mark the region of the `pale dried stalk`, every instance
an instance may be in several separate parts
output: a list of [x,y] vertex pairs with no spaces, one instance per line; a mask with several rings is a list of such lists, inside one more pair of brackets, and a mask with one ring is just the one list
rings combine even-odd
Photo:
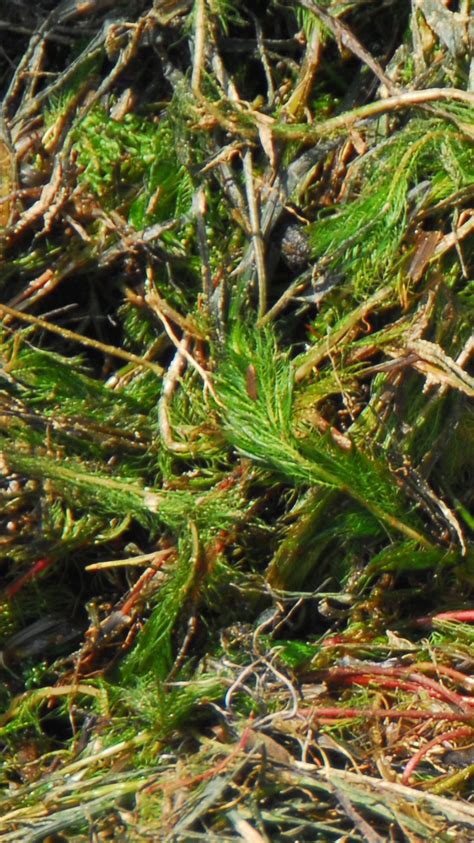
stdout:
[[58,335],[65,339],[69,340],[94,349],[108,355],[119,358],[136,365],[150,370],[160,377],[164,374],[164,369],[157,364],[124,350],[78,334],[68,329],[58,326],[38,317],[19,311],[4,304],[0,303],[0,311],[10,316]]
[[158,405],[158,410],[159,428],[162,441],[166,448],[171,451],[177,453],[189,453],[189,445],[185,443],[176,441],[173,436],[169,415],[169,405],[175,390],[178,382],[186,367],[186,358],[184,352],[189,350],[191,343],[191,338],[187,335],[181,342],[164,378],[162,393]]
[[258,317],[262,318],[266,312],[267,296],[267,284],[264,249],[264,243],[260,223],[259,213],[255,191],[253,172],[252,152],[249,148],[244,155],[243,162],[246,189],[251,230],[251,235],[254,248],[257,274],[258,294]]
[[195,34],[194,47],[192,76],[191,77],[191,87],[194,93],[200,94],[202,73],[205,59],[206,37],[206,9],[205,0],[196,0],[195,9],[196,18],[194,30]]

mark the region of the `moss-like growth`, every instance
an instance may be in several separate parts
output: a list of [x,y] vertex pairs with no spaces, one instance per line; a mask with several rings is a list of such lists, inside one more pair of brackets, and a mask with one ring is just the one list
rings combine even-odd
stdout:
[[[448,839],[453,826],[467,840],[474,824],[469,800],[472,682],[468,674],[473,621],[472,410],[472,108],[462,2],[458,11],[421,2],[411,16],[406,3],[302,3],[295,9],[273,2],[249,8],[230,0],[122,1],[35,6],[5,4],[12,35],[0,58],[2,97],[0,156],[1,289],[0,524],[0,670],[0,838],[34,840],[59,834],[68,839],[272,839],[387,838]],[[451,768],[457,753],[464,761],[463,778]]]

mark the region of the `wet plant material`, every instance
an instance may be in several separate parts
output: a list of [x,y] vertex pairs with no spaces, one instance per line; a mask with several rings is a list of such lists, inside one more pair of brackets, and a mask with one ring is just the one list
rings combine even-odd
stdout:
[[10,34],[0,56],[0,358],[0,557],[2,568],[0,599],[0,839],[5,840],[370,840],[471,840],[474,833],[473,542],[473,183],[472,9],[469,2],[313,2],[252,4],[226,0],[136,0],[45,3],[3,3],[1,24]]

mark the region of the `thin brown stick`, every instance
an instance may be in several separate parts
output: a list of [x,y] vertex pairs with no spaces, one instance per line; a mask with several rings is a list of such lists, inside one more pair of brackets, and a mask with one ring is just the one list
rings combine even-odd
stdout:
[[384,838],[382,838],[356,810],[347,795],[341,790],[338,787],[334,786],[334,794],[348,818],[353,822],[355,826],[363,836],[363,839],[367,841],[367,843],[384,843]]
[[10,316],[37,327],[59,335],[64,339],[69,340],[94,349],[108,355],[119,358],[143,368],[149,369],[161,378],[165,370],[159,365],[122,349],[101,342],[76,333],[68,329],[58,326],[38,317],[19,311],[4,304],[0,303],[0,311]]
[[[360,107],[327,120],[309,126],[305,124],[284,125],[276,122],[271,125],[274,136],[289,140],[300,140],[306,143],[313,143],[321,138],[336,134],[341,131],[346,131],[352,126],[361,121],[373,118],[392,111],[396,111],[413,106],[419,106],[438,101],[449,101],[460,102],[472,107],[474,103],[474,93],[469,92],[454,88],[434,88],[424,90],[403,92]],[[232,122],[232,131],[238,131],[236,124]],[[246,126],[245,136],[249,136],[249,127]],[[464,129],[468,134],[470,127],[463,125]],[[256,129],[251,135],[256,136]]]
[[330,14],[317,3],[312,0],[299,0],[300,4],[314,13],[332,33],[337,40],[348,49],[370,68],[374,74],[386,88],[388,92],[392,94],[396,93],[398,89],[384,71],[381,65],[361,43],[346,25],[337,18]]

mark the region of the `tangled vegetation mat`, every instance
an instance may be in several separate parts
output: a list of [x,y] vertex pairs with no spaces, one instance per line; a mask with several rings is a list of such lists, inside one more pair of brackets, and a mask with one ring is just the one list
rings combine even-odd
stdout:
[[0,172],[1,530],[0,841],[64,841],[468,841],[474,839],[474,694],[473,411],[474,53],[472,0],[122,0],[66,0],[55,2],[0,1]]

